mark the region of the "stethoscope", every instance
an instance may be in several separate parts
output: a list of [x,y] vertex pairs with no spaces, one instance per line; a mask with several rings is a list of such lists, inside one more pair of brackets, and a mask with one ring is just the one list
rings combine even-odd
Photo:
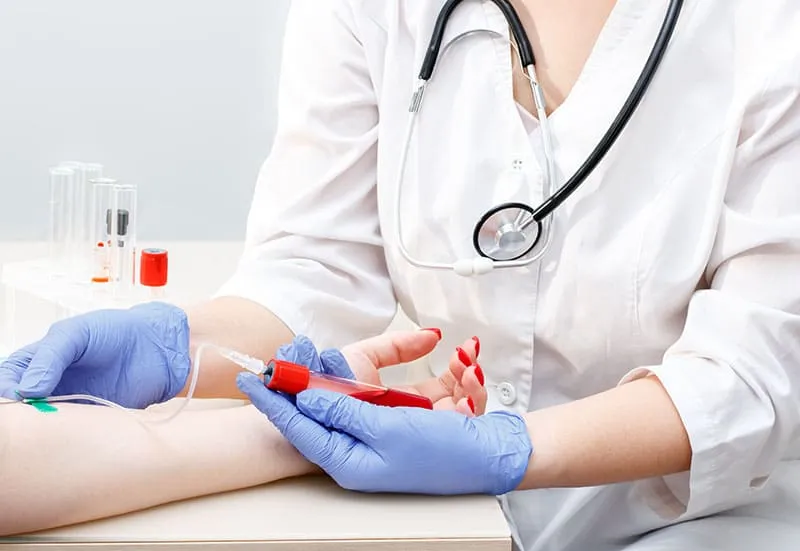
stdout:
[[[395,189],[395,229],[399,249],[406,261],[419,268],[452,270],[463,276],[486,274],[496,268],[526,266],[538,260],[546,251],[551,239],[549,217],[583,184],[609,151],[635,112],[655,74],[670,42],[682,8],[683,0],[671,0],[663,23],[651,52],[640,75],[624,105],[599,143],[571,178],[552,194],[555,172],[552,136],[547,116],[545,99],[536,74],[533,49],[519,17],[509,0],[491,0],[505,17],[514,41],[512,42],[531,87],[542,136],[542,147],[545,160],[544,173],[544,187],[546,199],[536,208],[522,202],[511,202],[498,205],[486,212],[476,223],[473,233],[473,246],[478,256],[449,263],[424,262],[411,256],[403,241],[401,207],[401,192],[414,126],[423,101],[425,89],[434,72],[448,20],[462,0],[448,0],[439,13],[418,77],[418,82],[409,106],[409,115]],[[505,39],[500,33],[487,29],[476,29],[460,34],[446,46],[445,50],[461,39],[476,33],[487,33]],[[531,254],[540,242],[544,245]]]

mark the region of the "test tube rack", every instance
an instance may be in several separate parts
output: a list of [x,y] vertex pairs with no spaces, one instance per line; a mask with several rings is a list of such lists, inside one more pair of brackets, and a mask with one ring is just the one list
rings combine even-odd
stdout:
[[4,348],[13,350],[44,335],[50,326],[58,320],[99,309],[112,308],[126,308],[155,298],[167,300],[163,292],[166,281],[166,251],[155,254],[150,249],[144,257],[149,261],[144,265],[158,276],[143,279],[144,286],[137,281],[140,264],[136,247],[137,187],[103,176],[103,166],[95,163],[69,162],[50,168],[51,195],[48,252],[47,257],[3,264],[0,280],[5,288],[5,325],[2,335]]

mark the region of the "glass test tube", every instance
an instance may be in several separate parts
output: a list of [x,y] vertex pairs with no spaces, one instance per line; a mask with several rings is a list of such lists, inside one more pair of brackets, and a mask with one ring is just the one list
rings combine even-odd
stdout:
[[123,294],[130,291],[135,286],[136,272],[136,238],[137,208],[137,188],[133,185],[124,185],[116,184],[114,191],[114,206],[106,212],[106,220],[112,244],[111,249],[111,278],[115,285],[115,290]]
[[90,226],[91,222],[91,201],[92,197],[91,182],[102,177],[103,169],[102,165],[72,161],[63,163],[59,166],[72,169],[75,174],[75,180],[70,200],[71,201],[72,217],[70,231],[69,255],[71,264],[70,269],[71,274],[79,279],[83,279],[91,268],[91,259],[92,243]]
[[67,263],[71,238],[70,233],[72,220],[71,203],[70,199],[74,191],[75,174],[73,170],[63,167],[50,168],[50,215],[49,246],[50,268],[54,274],[65,274],[68,268]]
[[110,224],[108,220],[108,215],[115,207],[116,200],[115,191],[118,183],[116,179],[100,177],[91,181],[92,195],[89,229],[91,238],[93,242],[92,255],[92,263],[91,282],[96,283],[108,283],[110,278],[111,249],[112,245]]
[[79,232],[78,242],[80,247],[80,256],[81,268],[79,276],[83,280],[91,273],[93,260],[92,256],[95,243],[93,232],[94,228],[93,206],[92,202],[93,194],[92,183],[103,177],[103,166],[95,163],[87,163],[83,165],[84,187],[81,197],[81,208],[82,214]]

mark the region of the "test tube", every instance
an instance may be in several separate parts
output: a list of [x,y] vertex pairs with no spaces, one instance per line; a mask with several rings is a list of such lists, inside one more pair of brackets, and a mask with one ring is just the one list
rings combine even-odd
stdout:
[[272,390],[289,394],[297,394],[308,389],[321,389],[341,393],[373,404],[394,407],[414,407],[426,409],[433,409],[431,400],[424,396],[384,387],[313,371],[302,365],[275,359],[265,362],[257,360],[257,365],[253,365],[253,359],[249,357],[243,359],[240,355],[232,351],[223,350],[222,355],[247,369],[263,375],[265,386]]
[[341,393],[373,404],[394,407],[415,407],[427,409],[433,409],[431,400],[427,397],[381,386],[367,384],[353,379],[349,379],[318,372],[312,371],[306,366],[280,360],[273,359],[266,363],[264,375],[265,385],[272,390],[295,394],[307,389],[321,389]]
[[76,257],[80,251],[80,229],[84,213],[81,199],[84,195],[86,182],[84,177],[83,168],[83,163],[75,161],[61,162],[59,166],[73,171],[74,177],[70,192],[66,198],[70,212],[68,223],[66,230],[67,240],[65,248],[65,253],[66,263],[65,270],[68,275],[74,276],[80,267],[80,259]]
[[93,217],[92,204],[93,182],[97,181],[103,177],[103,165],[92,163],[85,163],[83,166],[83,188],[81,196],[81,220],[79,228],[79,235],[80,247],[83,252],[84,258],[88,258],[94,244],[93,233]]
[[111,250],[112,245],[111,238],[111,229],[107,221],[107,213],[114,209],[116,201],[115,192],[118,183],[115,179],[101,177],[91,180],[92,191],[91,212],[89,225],[90,236],[93,242],[92,251],[92,265],[91,282],[96,283],[108,283],[110,276]]
[[114,204],[106,213],[106,222],[112,244],[111,249],[111,277],[115,285],[115,290],[122,294],[130,291],[135,286],[136,270],[136,238],[137,208],[137,186],[127,184],[123,185],[117,184],[114,189]]
[[71,224],[71,203],[70,199],[74,191],[75,174],[73,170],[63,167],[55,167],[50,169],[50,214],[49,247],[50,267],[52,272],[56,274],[64,274],[67,270],[68,249],[71,240],[70,236]]
[[83,279],[89,269],[92,246],[90,223],[90,215],[92,207],[91,201],[92,197],[91,182],[102,177],[103,168],[100,164],[71,161],[60,163],[62,167],[72,169],[75,175],[73,190],[70,199],[72,212],[70,232],[69,253],[71,274],[79,279]]

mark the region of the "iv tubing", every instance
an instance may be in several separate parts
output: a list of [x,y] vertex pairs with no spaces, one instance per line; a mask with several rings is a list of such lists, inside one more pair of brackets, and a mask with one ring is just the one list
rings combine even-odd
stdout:
[[[164,423],[172,420],[178,416],[187,406],[194,394],[199,376],[201,359],[203,351],[209,347],[219,350],[226,350],[209,343],[201,343],[196,350],[191,370],[191,379],[189,389],[183,403],[173,412],[162,418],[148,419],[149,415],[145,414],[144,416],[136,415],[136,418],[144,422]],[[80,394],[71,394],[73,395],[53,396],[39,399],[32,398],[24,399],[20,401],[0,401],[0,405],[22,403],[42,402],[47,403],[68,402],[80,400],[91,402],[101,405],[121,410],[132,415],[136,412],[141,411],[127,408],[113,402],[95,396]]]

